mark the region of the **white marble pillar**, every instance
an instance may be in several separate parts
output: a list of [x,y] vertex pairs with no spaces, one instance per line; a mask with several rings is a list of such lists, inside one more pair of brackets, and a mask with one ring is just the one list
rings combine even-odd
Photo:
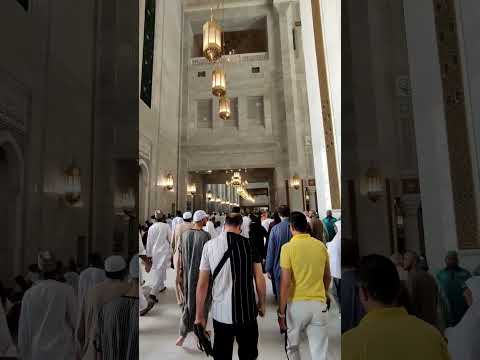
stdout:
[[309,109],[315,172],[316,188],[316,198],[319,213],[324,214],[326,210],[331,208],[331,202],[326,150],[323,122],[323,117],[320,91],[316,50],[313,24],[311,0],[301,0],[300,4],[302,27],[302,40],[304,53]]
[[457,249],[457,239],[448,148],[442,89],[442,84],[438,53],[434,14],[433,1],[403,0],[408,48],[414,117],[423,214],[423,218],[427,257],[432,268],[439,269],[443,264],[443,258],[448,250]]
[[[279,23],[281,52],[282,68],[283,88],[286,117],[286,127],[288,147],[289,173],[289,182],[294,175],[304,177],[306,170],[306,164],[304,140],[304,123],[299,114],[299,104],[297,84],[297,77],[295,63],[295,53],[293,47],[293,39],[292,31],[294,23],[293,15],[294,11],[294,2],[289,0],[274,0],[274,4],[279,16]],[[302,196],[295,191],[290,191],[290,207],[297,210],[303,208]]]

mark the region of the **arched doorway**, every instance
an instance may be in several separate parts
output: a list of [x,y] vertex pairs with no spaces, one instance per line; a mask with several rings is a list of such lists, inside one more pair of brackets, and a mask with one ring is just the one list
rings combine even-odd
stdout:
[[15,275],[19,275],[22,271],[22,250],[23,246],[21,221],[22,217],[23,185],[23,157],[20,148],[9,132],[0,132],[0,240],[0,254],[2,254],[2,260],[0,263],[0,279],[5,285],[12,281]]
[[139,163],[139,212],[139,223],[142,224],[149,216],[149,197],[150,175],[147,164],[144,160],[140,160]]

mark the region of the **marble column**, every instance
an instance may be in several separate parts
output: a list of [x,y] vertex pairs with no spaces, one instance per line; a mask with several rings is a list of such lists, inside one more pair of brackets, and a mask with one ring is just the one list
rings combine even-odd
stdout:
[[[286,116],[286,132],[288,144],[289,178],[297,175],[301,177],[305,177],[306,167],[306,162],[304,144],[304,124],[299,112],[299,104],[297,84],[297,77],[295,63],[295,55],[293,47],[293,43],[292,32],[294,20],[293,16],[294,10],[294,2],[289,0],[275,0],[274,5],[278,13],[279,19],[281,51],[282,72],[285,108]],[[303,208],[302,196],[294,191],[290,193],[290,208],[299,210]]]
[[403,0],[407,38],[415,128],[424,228],[426,247],[426,254],[432,269],[436,270],[443,266],[443,258],[448,250],[457,249],[457,238],[448,146],[442,89],[442,84],[435,25],[433,1],[427,1]]

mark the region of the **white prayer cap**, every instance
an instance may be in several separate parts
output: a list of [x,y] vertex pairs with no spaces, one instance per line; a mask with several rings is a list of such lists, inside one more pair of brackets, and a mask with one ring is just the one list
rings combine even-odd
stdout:
[[190,212],[185,212],[183,215],[183,219],[186,220],[188,220],[192,218],[192,213]]
[[199,222],[206,218],[208,218],[208,214],[204,211],[202,210],[198,210],[194,213],[193,220],[195,222]]
[[106,259],[104,264],[106,273],[107,272],[118,272],[124,270],[126,267],[126,263],[123,257],[118,255],[114,255],[112,256],[111,256]]
[[56,267],[56,263],[54,255],[49,251],[48,250],[46,251],[40,251],[37,258],[38,266],[40,270],[41,271],[46,272],[50,272],[54,271]]
[[138,279],[139,277],[139,257],[138,255],[134,255],[130,261],[129,268],[129,273],[130,277],[134,279]]

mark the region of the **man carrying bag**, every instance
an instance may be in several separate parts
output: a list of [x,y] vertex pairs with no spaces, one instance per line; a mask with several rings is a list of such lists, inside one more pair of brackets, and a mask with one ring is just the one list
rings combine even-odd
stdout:
[[[256,248],[251,240],[240,235],[242,222],[242,215],[234,213],[227,216],[225,220],[225,231],[219,236],[206,243],[203,250],[196,296],[196,333],[202,345],[209,351],[205,333],[206,321],[204,307],[209,292],[210,274],[214,271],[215,283],[212,276],[212,311],[215,339],[212,353],[206,351],[207,355],[213,355],[214,359],[223,360],[232,358],[234,339],[238,344],[238,355],[240,360],[250,360],[258,358],[258,334],[257,315],[263,316],[265,311],[265,302],[266,286],[261,263],[261,255],[257,253]],[[258,302],[254,299],[256,291]]]

